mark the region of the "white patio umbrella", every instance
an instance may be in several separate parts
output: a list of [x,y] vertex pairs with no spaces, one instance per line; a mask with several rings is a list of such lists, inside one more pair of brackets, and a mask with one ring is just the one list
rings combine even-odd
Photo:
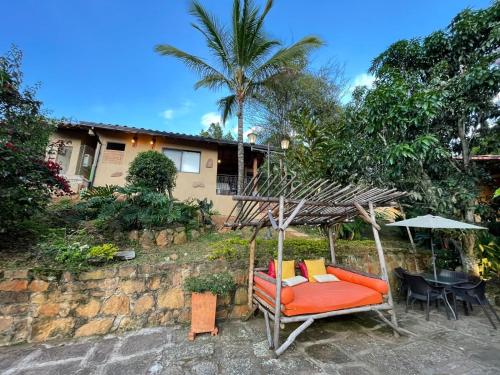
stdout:
[[434,275],[435,279],[437,279],[437,275],[435,261],[434,245],[432,239],[432,229],[475,229],[477,230],[486,228],[475,225],[453,220],[445,218],[439,216],[429,215],[423,215],[425,216],[420,216],[410,219],[400,221],[389,224],[386,225],[388,226],[413,227],[418,228],[427,228],[431,229],[431,243],[432,259]]

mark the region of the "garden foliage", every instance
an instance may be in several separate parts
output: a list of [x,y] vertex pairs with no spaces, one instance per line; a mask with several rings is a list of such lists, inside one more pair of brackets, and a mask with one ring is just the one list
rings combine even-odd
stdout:
[[93,246],[88,243],[92,242],[85,230],[77,230],[55,229],[49,232],[42,240],[39,245],[42,257],[55,261],[56,267],[61,266],[70,271],[80,271],[88,269],[93,264],[111,261],[118,250],[117,246],[111,243],[107,243]]
[[190,202],[181,202],[172,200],[165,194],[140,187],[130,186],[128,187],[119,189],[121,195],[118,198],[112,195],[104,196],[95,196],[85,200],[78,204],[76,208],[80,213],[80,215],[88,220],[96,220],[96,224],[102,228],[127,230],[148,228],[146,229],[165,227],[179,225],[187,225],[198,226],[197,222],[199,207],[197,204]]
[[173,198],[172,192],[175,186],[176,175],[177,171],[174,162],[163,154],[152,150],[148,151],[140,152],[132,162],[128,171],[127,180],[130,184],[148,189],[160,193],[168,192],[170,199]]
[[54,129],[54,125],[43,113],[42,104],[36,97],[36,91],[32,88],[22,89],[21,52],[14,47],[6,56],[0,56],[0,207],[0,234],[12,234],[23,221],[44,210],[50,199],[51,195],[69,193],[70,189],[67,180],[59,175],[60,167],[56,162],[44,160],[50,134]]
[[223,273],[218,273],[187,278],[184,283],[184,289],[189,292],[194,293],[199,293],[210,292],[215,295],[219,295],[223,296],[228,294],[235,289],[236,285],[232,276],[227,272],[221,272]]
[[[328,258],[330,254],[328,244],[326,239],[288,239],[284,241],[284,258],[289,260],[293,259],[297,261],[305,259],[318,258]],[[248,252],[249,240],[236,237],[214,242],[209,246],[212,250],[209,256],[210,260],[220,259],[233,260],[246,260]],[[261,239],[256,239],[256,258],[259,264],[264,265],[269,259],[277,257],[277,240],[273,239],[269,240]],[[369,249],[374,251],[375,245],[373,241],[369,240],[337,240],[336,244],[338,248],[344,251],[354,252]]]

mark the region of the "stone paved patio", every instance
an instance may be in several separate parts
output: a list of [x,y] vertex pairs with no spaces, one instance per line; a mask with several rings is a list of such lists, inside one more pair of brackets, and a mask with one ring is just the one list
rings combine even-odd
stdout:
[[[400,325],[418,335],[414,337],[394,338],[391,331],[370,315],[365,314],[318,321],[299,337],[295,344],[278,359],[274,359],[266,344],[263,319],[261,315],[247,322],[233,321],[220,324],[220,337],[201,335],[192,343],[186,340],[188,328],[184,326],[153,328],[116,336],[46,344],[24,345],[0,348],[0,373],[5,375],[114,374],[122,375],[133,374],[272,374],[386,374],[500,374],[500,334],[492,329],[482,312],[475,309],[473,315],[456,321],[448,321],[442,312],[432,311],[430,323],[425,321],[423,312],[417,309],[407,314],[398,306]],[[289,332],[293,327],[287,326],[284,332]]]

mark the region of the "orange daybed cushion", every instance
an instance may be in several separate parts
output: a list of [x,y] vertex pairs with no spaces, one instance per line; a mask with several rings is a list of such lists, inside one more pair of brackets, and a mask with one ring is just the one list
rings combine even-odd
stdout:
[[[284,315],[290,316],[319,313],[369,305],[383,303],[383,297],[381,293],[369,287],[342,280],[336,282],[314,283],[307,282],[293,287],[283,287],[281,293],[281,302],[284,306],[283,311]],[[268,295],[275,298],[275,285],[256,276],[254,279],[255,285]],[[274,304],[267,298],[256,290],[255,294],[271,305]],[[368,277],[362,276],[367,279],[376,280]]]
[[364,286],[370,288],[383,294],[387,294],[388,290],[388,286],[386,282],[380,279],[365,276],[336,267],[328,266],[327,269],[327,273],[332,274],[336,276],[341,280]]
[[[276,292],[275,285],[272,283],[256,276],[254,278],[254,283],[268,295],[275,299],[276,297]],[[290,302],[294,299],[294,292],[292,287],[282,287],[281,292],[281,304],[285,305]],[[260,297],[264,299],[269,303],[272,303],[264,296],[260,295]],[[256,294],[260,294],[257,291]],[[261,273],[264,275],[266,274]]]
[[360,285],[345,281],[338,281],[336,282],[314,283],[305,283],[292,287],[294,293],[294,297],[292,301],[285,304],[284,315],[291,316],[318,313],[382,303],[383,299],[382,294],[370,288]]

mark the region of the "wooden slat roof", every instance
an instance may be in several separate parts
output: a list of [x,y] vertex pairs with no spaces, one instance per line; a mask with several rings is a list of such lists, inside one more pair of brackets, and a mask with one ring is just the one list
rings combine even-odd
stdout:
[[386,206],[393,205],[395,200],[407,194],[394,189],[380,188],[358,185],[350,185],[344,186],[325,179],[312,180],[306,183],[300,182],[294,177],[283,178],[279,176],[265,177],[260,173],[248,183],[242,194],[233,196],[235,203],[233,210],[226,220],[225,226],[233,228],[241,228],[246,226],[263,227],[272,225],[268,213],[276,215],[278,208],[280,195],[284,197],[285,208],[284,217],[288,217],[303,200],[303,207],[294,218],[290,225],[332,225],[354,217],[359,214],[356,204],[366,208],[370,202],[377,206]]

